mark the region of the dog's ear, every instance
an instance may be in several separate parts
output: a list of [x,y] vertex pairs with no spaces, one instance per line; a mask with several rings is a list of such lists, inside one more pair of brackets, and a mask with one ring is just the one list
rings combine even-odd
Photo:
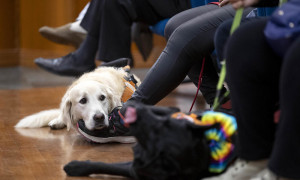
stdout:
[[72,101],[71,103],[69,92],[68,94],[67,92],[63,98],[61,105],[61,118],[62,118],[64,123],[66,124],[68,132],[70,129],[71,125],[75,123],[73,119],[72,110]]
[[120,106],[121,106],[121,100],[119,96],[119,98],[115,95],[114,95],[112,90],[109,88],[105,89],[107,90],[107,97],[109,101],[109,107],[108,112],[110,113],[115,107]]

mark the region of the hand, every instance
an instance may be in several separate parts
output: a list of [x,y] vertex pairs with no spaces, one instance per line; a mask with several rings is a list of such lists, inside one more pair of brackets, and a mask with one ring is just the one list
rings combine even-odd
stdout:
[[237,9],[239,8],[243,8],[251,6],[259,2],[259,0],[229,0],[233,7],[233,8]]
[[219,2],[219,7],[225,6],[225,5],[229,3],[229,0],[219,0],[220,4]]

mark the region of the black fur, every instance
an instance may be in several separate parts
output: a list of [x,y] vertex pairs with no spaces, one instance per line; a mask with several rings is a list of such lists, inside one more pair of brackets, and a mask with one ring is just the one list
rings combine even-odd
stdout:
[[137,139],[138,143],[133,147],[134,155],[134,159],[132,162],[113,164],[109,164],[100,162],[80,161],[72,161],[64,167],[65,172],[71,176],[86,176],[90,174],[97,174],[101,173],[106,174],[120,175],[137,179],[145,180],[190,179],[188,180],[199,179],[208,176],[208,167],[210,159],[210,153],[207,140],[204,137],[204,131],[212,127],[202,126],[198,126],[188,121],[184,120],[173,119],[170,115],[180,110],[172,108],[148,106],[136,103],[132,103],[126,106],[135,107],[137,114],[137,121],[129,125],[132,133]]

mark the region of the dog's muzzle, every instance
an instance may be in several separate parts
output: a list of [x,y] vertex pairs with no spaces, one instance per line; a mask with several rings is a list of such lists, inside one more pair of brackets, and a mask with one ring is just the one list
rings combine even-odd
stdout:
[[93,119],[95,123],[95,129],[101,129],[107,126],[105,123],[105,118],[104,114],[100,113],[96,114],[93,116]]

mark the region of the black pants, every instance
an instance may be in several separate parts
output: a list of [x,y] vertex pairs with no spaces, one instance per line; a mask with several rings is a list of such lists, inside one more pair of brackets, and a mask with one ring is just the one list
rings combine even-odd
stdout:
[[[178,13],[191,7],[190,0],[165,0],[161,1],[155,0],[92,0],[86,14],[80,24],[88,31],[88,35],[99,41],[98,42],[98,55],[97,59],[104,61],[110,61],[118,58],[127,57],[131,57],[131,27],[132,23],[137,21],[144,22],[150,25],[152,25],[165,18],[169,18]],[[84,48],[89,48],[88,46]]]
[[[153,66],[149,71],[144,81],[130,99],[140,101],[147,104],[155,104],[177,87],[187,75],[191,78],[193,82],[197,85],[203,58],[206,58],[204,69],[203,80],[200,89],[204,96],[208,104],[212,104],[215,94],[216,86],[218,79],[218,75],[211,61],[210,56],[214,48],[213,40],[216,29],[222,22],[233,17],[236,11],[231,6],[227,6],[220,8],[217,5],[212,4],[199,7],[193,8],[178,14],[171,18],[168,23],[165,30],[165,35],[168,40],[165,48]],[[247,9],[244,14],[247,14],[251,9]]]
[[[267,43],[263,33],[267,20],[267,18],[246,22],[241,25],[228,41],[225,56],[227,63],[227,69],[228,75],[226,80],[230,89],[233,108],[238,124],[238,136],[239,140],[238,147],[239,155],[242,159],[249,160],[256,160],[270,158],[268,167],[275,173],[282,176],[292,178],[300,178],[300,133],[299,129],[300,125],[300,118],[298,114],[300,97],[300,77],[299,73],[300,65],[300,38],[297,39],[289,49],[284,58],[281,58],[274,53]],[[274,122],[274,113],[277,109],[279,103],[281,112],[279,123],[276,125]]]

